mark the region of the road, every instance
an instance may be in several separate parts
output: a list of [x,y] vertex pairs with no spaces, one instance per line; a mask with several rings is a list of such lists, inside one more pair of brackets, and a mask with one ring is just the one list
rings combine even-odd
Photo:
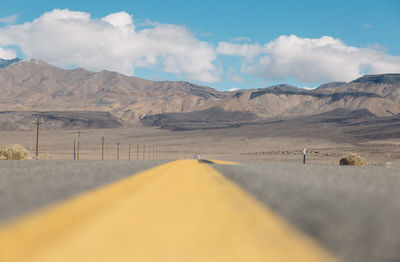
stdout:
[[55,161],[4,161],[0,162],[0,221],[4,221],[49,204],[69,198],[75,195],[104,185],[166,162],[164,161],[83,161],[53,160]]
[[[58,254],[55,250],[69,250],[68,256],[63,257],[65,261],[78,260],[90,261],[94,250],[104,245],[101,250],[104,261],[120,255],[120,261],[124,261],[131,253],[133,245],[141,248],[135,252],[137,261],[262,261],[268,258],[272,261],[341,261],[359,262],[400,261],[400,226],[400,173],[398,169],[366,167],[348,167],[278,163],[242,163],[234,164],[227,162],[187,160],[165,164],[159,161],[4,161],[0,167],[0,221],[4,222],[0,230],[0,257],[2,261],[15,261],[15,256],[22,253],[30,258],[25,261],[53,261]],[[52,248],[48,251],[38,244],[50,240]],[[21,244],[21,236],[26,236],[27,232],[34,237]],[[60,243],[54,243],[54,232],[60,233]],[[92,239],[93,246],[87,246],[88,239]],[[140,173],[152,167],[156,168]]]
[[395,169],[372,167],[359,167],[270,163],[242,163],[238,166],[216,166],[217,170],[242,187],[289,222],[327,247],[345,261],[358,262],[400,261],[400,169]]

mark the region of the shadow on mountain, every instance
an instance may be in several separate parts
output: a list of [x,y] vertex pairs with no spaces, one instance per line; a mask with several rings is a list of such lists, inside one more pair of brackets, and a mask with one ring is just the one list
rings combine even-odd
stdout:
[[71,129],[79,127],[84,129],[107,128],[118,128],[123,126],[122,122],[114,116],[107,112],[81,111],[48,111],[44,112],[36,111],[2,111],[0,114],[0,130],[4,131],[9,130],[29,130],[34,128],[33,124],[39,116],[42,123],[42,128],[47,129]]
[[337,109],[320,114],[309,116],[287,117],[277,117],[266,119],[258,119],[254,115],[235,112],[228,112],[213,108],[213,110],[208,110],[196,112],[160,114],[145,117],[141,120],[142,124],[168,130],[175,131],[210,130],[215,129],[226,129],[228,133],[235,129],[237,133],[247,134],[250,137],[276,137],[283,136],[291,137],[296,136],[303,137],[326,138],[336,142],[357,142],[377,139],[396,138],[400,138],[400,114],[388,117],[378,117],[366,109],[355,110],[341,109]]
[[146,126],[154,126],[173,131],[196,130],[209,129],[232,128],[240,126],[240,122],[249,122],[258,118],[254,115],[249,113],[237,111],[230,112],[217,108],[211,108],[206,110],[180,113],[171,113],[159,114],[147,116],[141,119],[141,123]]

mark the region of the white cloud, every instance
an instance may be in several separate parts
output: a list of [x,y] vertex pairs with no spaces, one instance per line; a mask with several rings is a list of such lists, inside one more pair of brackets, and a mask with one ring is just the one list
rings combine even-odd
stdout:
[[365,24],[364,27],[366,29],[372,29],[375,27],[373,25],[369,24]]
[[244,57],[249,60],[250,60],[261,53],[262,51],[262,47],[258,44],[253,44],[243,43],[245,44],[238,43],[220,42],[218,43],[217,52],[218,54],[236,56],[240,56]]
[[227,79],[233,82],[240,83],[246,83],[246,81],[242,76],[235,74],[227,74]]
[[0,23],[4,23],[8,25],[13,24],[15,23],[18,17],[18,14],[16,14],[6,17],[0,18]]
[[186,28],[177,25],[157,24],[149,25],[150,28],[136,29],[131,16],[124,12],[114,13],[100,19],[91,18],[89,13],[55,9],[28,23],[0,28],[0,47],[15,45],[29,58],[37,58],[58,66],[78,66],[97,71],[105,69],[127,74],[133,74],[135,68],[143,67],[148,68],[156,68],[165,72],[177,74],[181,77],[190,80],[208,82],[214,82],[219,80],[219,73],[214,64],[217,57],[215,50],[209,43],[198,40]]
[[227,80],[238,83],[246,83],[246,81],[243,76],[242,76],[236,72],[235,68],[231,66],[229,66],[226,76]]
[[236,37],[231,40],[234,42],[251,42],[251,39],[248,37],[242,36],[238,36],[240,37]]
[[[347,81],[352,80],[365,74],[374,74],[394,72],[400,72],[400,57],[388,55],[384,51],[372,47],[368,48],[360,48],[346,45],[341,40],[326,36],[314,39],[308,38],[301,38],[294,35],[282,36],[262,46],[255,44],[242,44],[221,42],[218,46],[218,52],[227,55],[231,55],[245,57],[247,60],[243,62],[242,71],[247,73],[267,79],[282,80],[290,78],[303,83],[316,83],[328,81]],[[256,58],[256,62],[250,61]]]
[[135,68],[146,68],[174,74],[185,80],[213,83],[220,80],[222,72],[224,56],[235,56],[241,58],[241,65],[227,72],[226,78],[231,81],[242,83],[251,75],[268,80],[292,80],[306,84],[330,81],[349,81],[366,74],[371,74],[400,72],[400,56],[391,56],[379,46],[359,47],[349,46],[340,40],[329,36],[318,38],[301,38],[294,35],[284,35],[264,45],[252,42],[246,37],[235,38],[230,42],[219,42],[217,46],[200,40],[183,26],[154,22],[147,20],[141,24],[135,24],[131,15],[125,12],[113,13],[101,18],[92,18],[90,13],[56,9],[42,15],[33,21],[22,24],[14,24],[18,15],[0,18],[0,23],[7,24],[0,28],[0,57],[12,58],[16,56],[16,50],[9,47],[14,46],[28,58],[36,58],[61,67],[70,67],[77,66],[96,71],[106,69],[130,75],[134,74]]
[[132,16],[124,12],[120,12],[118,13],[114,13],[107,16],[101,19],[103,21],[105,21],[116,27],[123,27],[131,25],[133,25],[133,23]]
[[227,91],[235,91],[239,90],[239,88],[231,88]]
[[15,50],[10,49],[0,48],[0,58],[7,59],[12,59],[16,57],[16,53]]

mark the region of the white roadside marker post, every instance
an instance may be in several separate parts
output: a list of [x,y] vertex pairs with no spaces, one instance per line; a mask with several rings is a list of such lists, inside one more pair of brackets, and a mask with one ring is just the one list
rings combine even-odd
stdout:
[[307,163],[306,162],[306,148],[304,148],[303,155],[303,164]]

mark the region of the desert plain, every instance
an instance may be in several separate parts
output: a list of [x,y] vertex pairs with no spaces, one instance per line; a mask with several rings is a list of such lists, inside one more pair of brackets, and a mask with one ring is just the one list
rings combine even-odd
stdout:
[[[348,153],[356,153],[366,159],[369,165],[392,167],[400,167],[400,138],[372,139],[360,138],[357,131],[355,135],[348,130],[331,123],[311,125],[294,126],[293,120],[276,123],[260,123],[240,125],[211,129],[199,129],[180,131],[175,131],[137,125],[121,128],[81,129],[79,152],[79,160],[100,160],[102,156],[102,139],[104,135],[104,160],[116,160],[118,152],[118,142],[120,143],[119,150],[119,160],[129,160],[129,144],[131,144],[130,155],[131,160],[147,160],[160,159],[171,160],[195,157],[237,161],[256,161],[303,162],[303,149],[307,148],[306,163],[338,165],[341,157]],[[54,160],[69,160],[74,159],[74,140],[78,141],[78,129],[60,129],[42,128],[39,135],[39,159]],[[20,144],[28,149],[33,159],[35,158],[36,130],[32,124],[32,130],[0,131],[0,144]],[[77,141],[75,153],[77,154]]]

